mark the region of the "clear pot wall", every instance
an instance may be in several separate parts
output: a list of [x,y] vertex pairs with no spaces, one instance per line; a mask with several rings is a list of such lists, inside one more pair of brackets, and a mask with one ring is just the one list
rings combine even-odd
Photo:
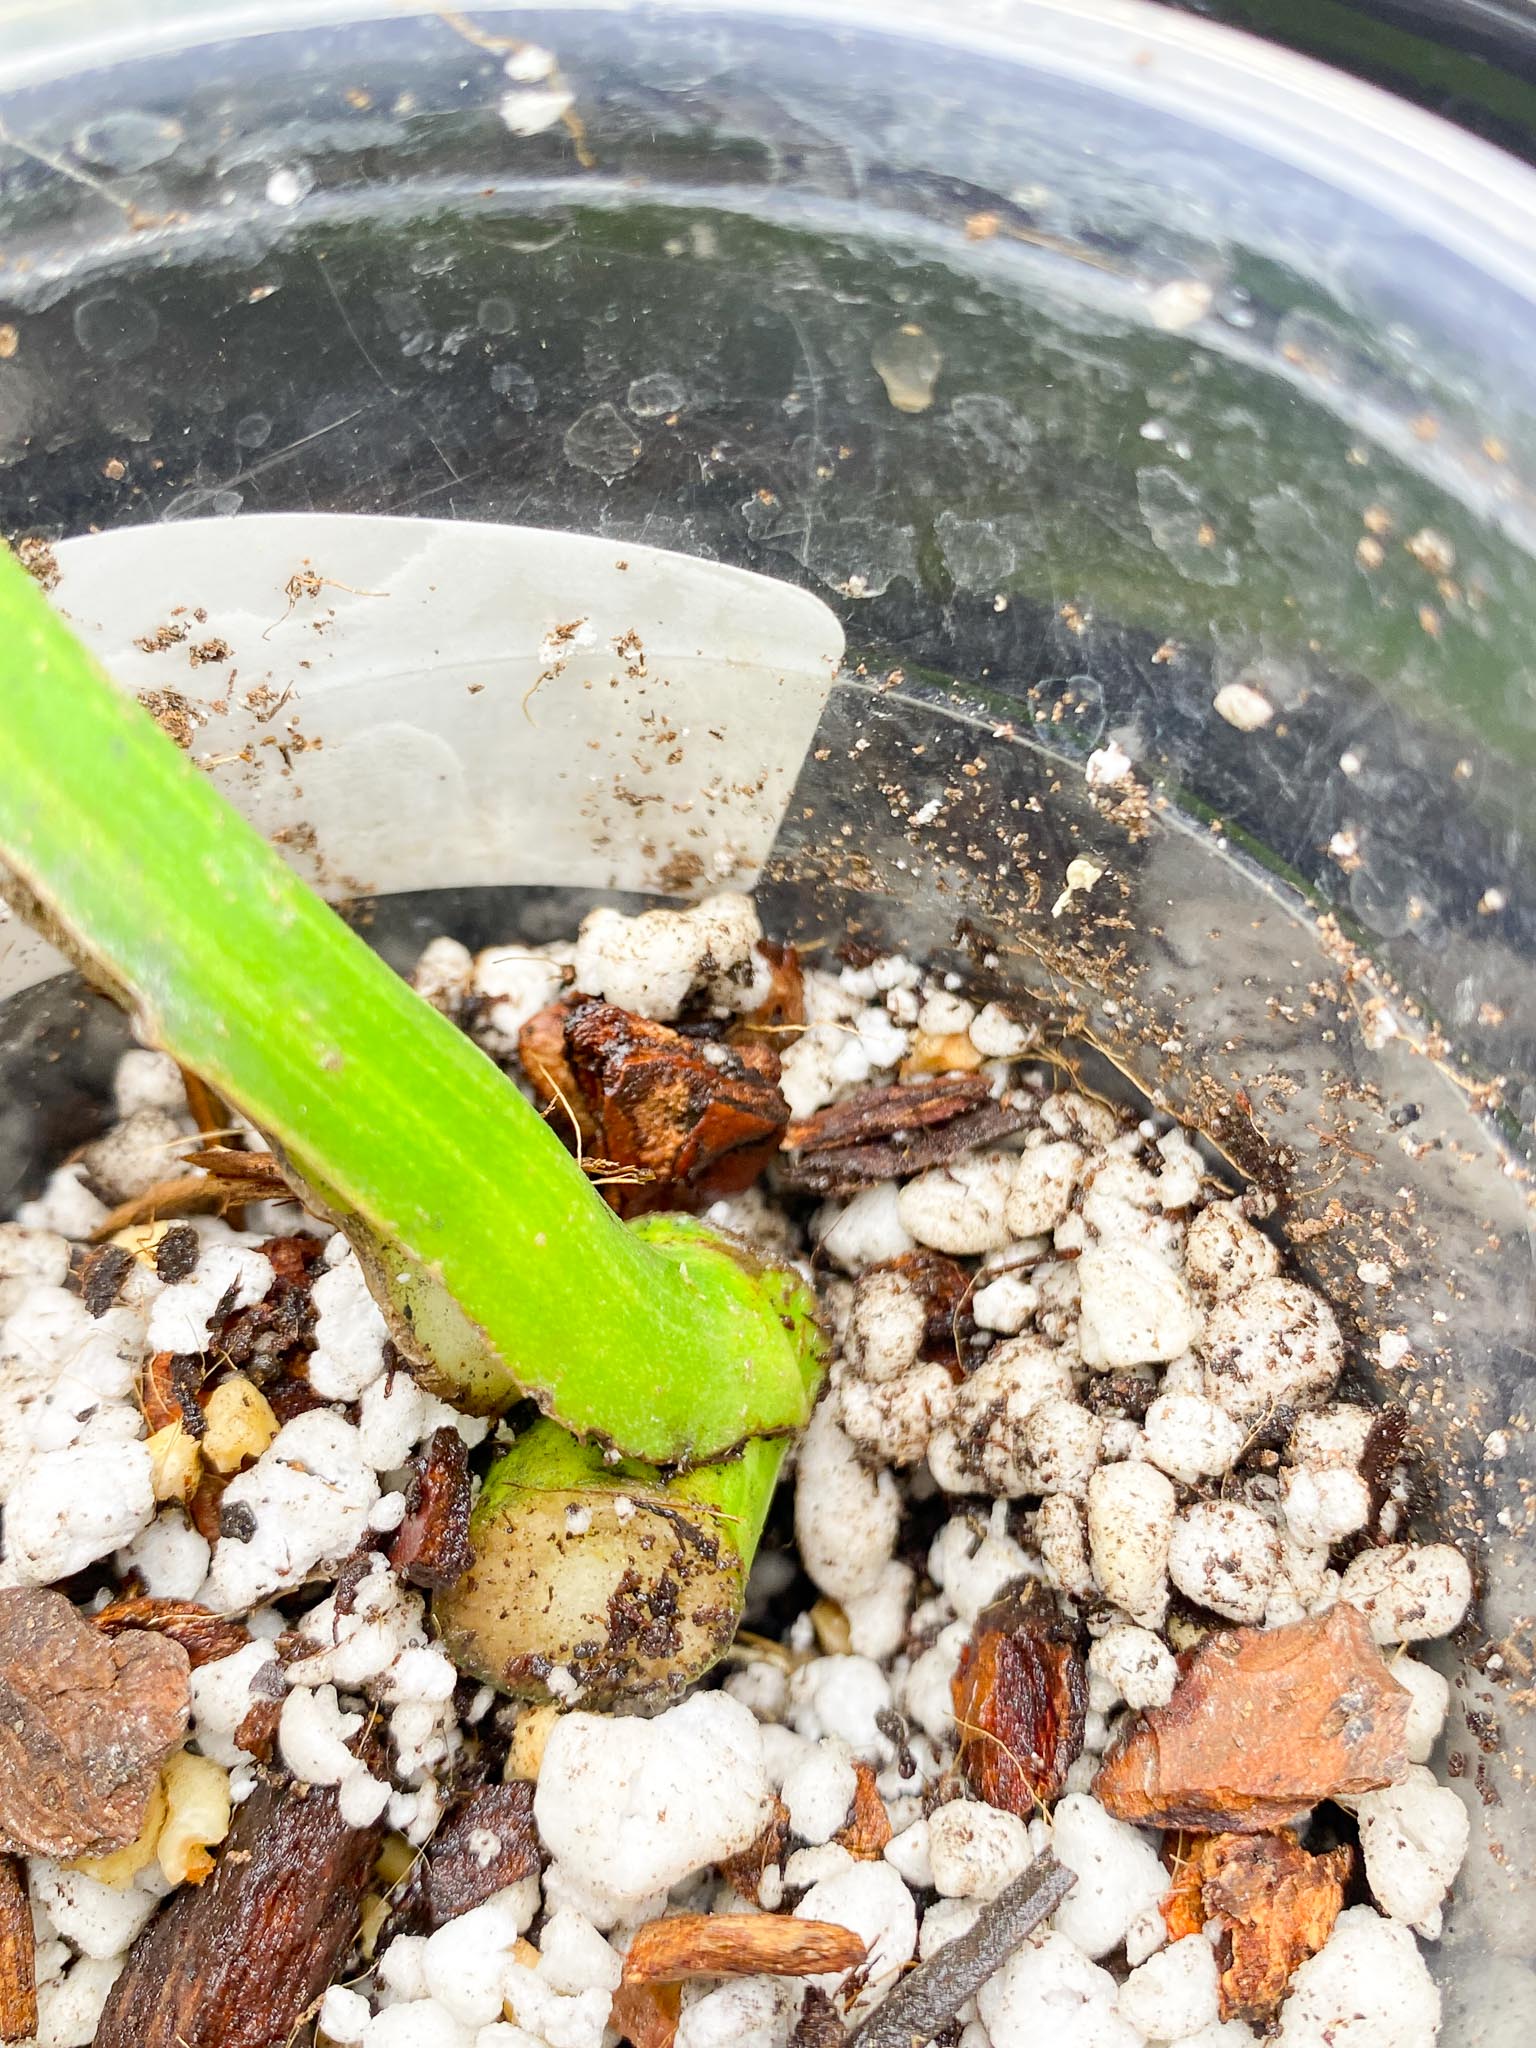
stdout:
[[[1523,1156],[1536,1097],[1531,841],[1536,186],[1529,173],[1421,115],[1204,24],[1126,5],[908,7],[898,30],[849,0],[835,7],[569,7],[448,17],[360,7],[12,9],[0,70],[0,521],[54,538],[188,519],[284,512],[377,513],[558,528],[750,567],[818,592],[841,616],[850,656],[811,745],[785,762],[777,837],[745,876],[791,936],[895,938],[991,990],[1035,992],[1075,1037],[1281,1196],[1281,1227],[1354,1324],[1356,1384],[1407,1403],[1435,1485],[1422,1507],[1478,1555],[1482,1621],[1456,1644],[1458,1717],[1448,1738],[1474,1819],[1474,1852],[1439,1955],[1451,2040],[1513,2042],[1532,2007],[1536,1877],[1522,1793],[1534,1656],[1526,1381],[1533,1323]],[[470,940],[553,928],[608,879],[666,894],[698,843],[642,802],[605,818],[612,867],[562,899],[517,859],[434,869],[429,897],[392,875],[371,927],[399,957],[447,918]],[[4,1182],[18,1190],[96,1118],[115,1027],[66,982],[14,992],[5,1017]],[[420,728],[472,751],[446,706],[451,645],[415,679]],[[1089,791],[1085,757],[1113,738],[1135,759],[1144,806]],[[204,703],[228,680],[181,664],[166,683]],[[1074,855],[1104,867],[1101,881],[1059,906]],[[1232,724],[1232,685],[1267,723]],[[329,875],[370,882],[332,845]]]

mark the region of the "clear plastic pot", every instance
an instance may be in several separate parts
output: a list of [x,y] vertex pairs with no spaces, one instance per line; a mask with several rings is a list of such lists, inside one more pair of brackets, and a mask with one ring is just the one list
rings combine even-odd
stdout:
[[[10,7],[0,64],[0,520],[70,544],[61,595],[80,622],[139,663],[132,684],[185,695],[225,779],[340,896],[370,886],[372,929],[397,958],[445,923],[472,940],[563,927],[591,894],[755,881],[772,920],[801,940],[898,940],[989,991],[1034,993],[1103,1073],[1114,1067],[1281,1197],[1280,1224],[1352,1325],[1355,1385],[1406,1404],[1435,1485],[1422,1510],[1477,1555],[1482,1619],[1457,1642],[1452,1758],[1474,1817],[1474,1849],[1438,1955],[1450,2041],[1523,2041],[1535,1997],[1536,1875],[1524,1794],[1535,1652],[1528,1395],[1533,1320],[1524,1153],[1536,1104],[1536,937],[1531,840],[1536,423],[1536,178],[1428,116],[1209,24],[1109,0],[873,4],[580,6],[447,16],[387,5]],[[800,658],[732,650],[702,686],[752,761],[651,802],[642,754],[694,649],[677,633],[642,679],[624,671],[621,571],[576,609],[595,623],[580,666],[475,725],[467,663],[537,664],[562,611],[537,585],[498,644],[478,550],[434,524],[431,629],[348,664],[372,597],[340,567],[335,528],[250,526],[267,512],[491,522],[599,537],[614,565],[655,546],[803,586],[835,609],[850,650],[837,686],[780,718],[774,693]],[[93,1125],[117,1027],[24,943],[8,958],[2,1177],[12,1192]],[[532,809],[519,719],[545,748],[586,685],[610,696],[608,728],[570,733],[574,869],[549,871],[547,786]],[[172,605],[239,618],[227,655],[132,651]],[[1133,759],[1140,797],[1084,773],[1112,741]],[[220,582],[219,559],[268,577],[270,613]],[[108,607],[106,552],[150,527]],[[302,806],[307,772],[334,802],[323,834]],[[285,595],[281,558],[331,581]]]

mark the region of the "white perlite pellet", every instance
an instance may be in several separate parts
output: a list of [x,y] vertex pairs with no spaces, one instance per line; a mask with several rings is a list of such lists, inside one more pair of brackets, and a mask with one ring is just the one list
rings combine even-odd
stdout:
[[957,1799],[940,1806],[928,1820],[928,1851],[934,1886],[941,1896],[992,1899],[1025,1870],[1034,1855],[1026,1823],[1016,1815],[975,1799]]
[[1058,1858],[1076,1874],[1077,1883],[1054,1915],[1052,1925],[1091,1957],[1103,1956],[1120,1945],[1134,1916],[1158,1904],[1168,1889],[1168,1878],[1151,1837],[1111,1816],[1090,1797],[1070,1793],[1059,1802],[1052,1817],[1052,1845]]
[[1166,1609],[1169,1561],[1177,1498],[1174,1486],[1165,1474],[1145,1462],[1135,1461],[1106,1465],[1094,1472],[1087,1485],[1087,1532],[1094,1576],[1107,1598],[1145,1627],[1159,1627]]
[[556,1721],[545,1745],[534,1809],[543,1840],[576,1882],[610,1907],[609,1925],[629,1906],[750,1845],[771,1814],[773,1796],[763,1765],[761,1736],[750,1712],[724,1693],[704,1693],[647,1722],[573,1712]]
[[1314,1290],[1292,1279],[1267,1277],[1220,1301],[1208,1314],[1198,1348],[1209,1396],[1247,1426],[1281,1406],[1316,1406],[1333,1391],[1343,1364],[1343,1341],[1331,1308]]
[[1084,1364],[1113,1370],[1172,1360],[1190,1348],[1200,1333],[1202,1319],[1179,1273],[1161,1252],[1146,1244],[1119,1240],[1086,1248],[1077,1261],[1080,1296],[1079,1336]]
[[1433,2048],[1440,2022],[1440,1998],[1410,1931],[1364,1905],[1342,1911],[1324,1948],[1295,1971],[1274,2038],[1275,2048]]
[[894,1551],[901,1511],[896,1483],[888,1472],[872,1473],[860,1462],[853,1446],[840,1428],[829,1402],[823,1402],[816,1410],[800,1446],[796,1471],[795,1530],[802,1561],[818,1588],[835,1600],[875,1592]]
[[1273,1525],[1263,1514],[1238,1502],[1216,1500],[1193,1503],[1176,1517],[1168,1553],[1168,1575],[1175,1587],[1196,1603],[1241,1624],[1255,1624],[1263,1621],[1268,1596],[1279,1566],[1280,1542]]
[[995,1152],[967,1155],[917,1176],[902,1187],[897,1203],[901,1224],[918,1243],[952,1256],[973,1255],[1001,1248],[1013,1236],[1003,1217],[1014,1174],[1015,1154]]
[[1415,1764],[1401,1783],[1359,1796],[1354,1802],[1367,1881],[1378,1906],[1392,1919],[1403,1921],[1427,1938],[1438,1938],[1441,1928],[1441,1905],[1465,1858],[1470,1836],[1468,1811],[1453,1787],[1438,1785],[1432,1772]]
[[1471,1570],[1461,1553],[1449,1545],[1396,1544],[1363,1551],[1345,1569],[1339,1595],[1366,1613],[1375,1641],[1384,1644],[1433,1639],[1449,1634],[1463,1620],[1472,1596]]
[[1218,1968],[1214,1950],[1199,1934],[1168,1944],[1132,1970],[1118,1991],[1118,2013],[1147,2041],[1157,2043],[1179,2042],[1218,2020]]

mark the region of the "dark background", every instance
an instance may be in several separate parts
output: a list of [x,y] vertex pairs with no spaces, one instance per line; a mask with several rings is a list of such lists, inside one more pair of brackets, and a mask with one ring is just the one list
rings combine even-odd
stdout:
[[1227,23],[1319,60],[1419,104],[1522,157],[1536,163],[1536,7],[1527,0],[1167,0],[1174,9]]

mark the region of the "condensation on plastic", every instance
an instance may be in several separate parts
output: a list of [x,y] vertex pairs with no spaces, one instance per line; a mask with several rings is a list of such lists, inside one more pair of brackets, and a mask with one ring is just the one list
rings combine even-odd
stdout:
[[[328,510],[553,527],[763,570],[826,599],[852,649],[792,789],[758,892],[778,927],[809,942],[900,942],[991,992],[1031,995],[1090,1056],[1205,1131],[1217,1151],[1276,1192],[1296,1255],[1342,1305],[1354,1388],[1405,1401],[1435,1485],[1421,1507],[1477,1556],[1481,1620],[1445,1651],[1457,1685],[1449,1743],[1475,1844],[1437,1959],[1451,2042],[1514,2048],[1536,1999],[1536,1834],[1528,1794],[1536,1589],[1530,1387],[1536,1345],[1524,1162],[1536,1116],[1536,661],[1536,179],[1417,111],[1202,22],[1107,0],[479,9],[467,22],[399,7],[275,3],[256,9],[13,7],[0,98],[0,327],[0,522],[62,535],[239,514]],[[14,1178],[88,1124],[111,1051],[98,1016],[50,981],[6,1009],[3,1168]],[[569,927],[588,891],[478,890],[380,898],[371,927],[395,957],[443,922],[480,938]],[[1113,739],[1134,761],[1139,798],[1088,788],[1087,755]],[[207,683],[176,648],[145,662],[163,688]],[[647,880],[642,812],[611,820]],[[1088,855],[1101,879],[1061,903],[1069,862]]]

